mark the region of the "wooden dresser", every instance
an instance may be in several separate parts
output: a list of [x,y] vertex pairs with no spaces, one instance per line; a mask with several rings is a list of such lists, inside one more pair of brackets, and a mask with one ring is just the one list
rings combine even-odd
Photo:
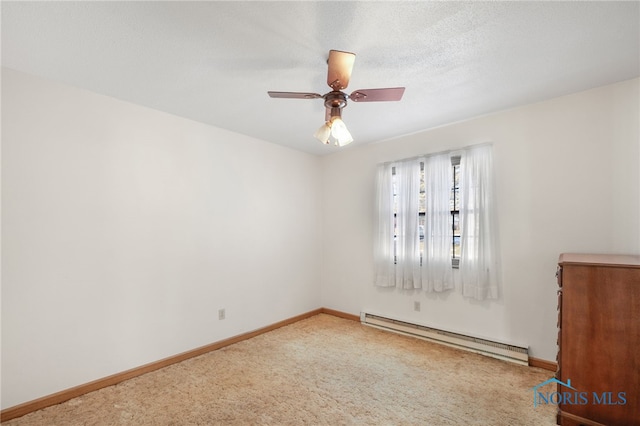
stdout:
[[640,256],[628,255],[567,254],[560,255],[557,275],[560,288],[558,292],[558,369],[556,377],[560,382],[570,384],[573,389],[558,383],[558,425],[588,425],[625,426],[640,425]]

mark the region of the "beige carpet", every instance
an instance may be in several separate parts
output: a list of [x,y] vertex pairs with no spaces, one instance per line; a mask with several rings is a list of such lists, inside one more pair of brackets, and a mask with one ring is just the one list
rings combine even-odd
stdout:
[[171,366],[4,423],[10,425],[324,425],[555,425],[555,407],[547,405],[534,408],[532,387],[554,375],[550,371],[517,365],[423,341],[363,326],[356,322],[322,314],[202,356]]

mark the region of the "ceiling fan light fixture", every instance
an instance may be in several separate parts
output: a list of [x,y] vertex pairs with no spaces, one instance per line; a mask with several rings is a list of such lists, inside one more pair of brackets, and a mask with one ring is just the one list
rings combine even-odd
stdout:
[[340,116],[332,116],[330,120],[326,122],[314,133],[314,137],[324,144],[331,144],[329,143],[334,140],[334,144],[341,147],[353,142],[352,136],[348,130],[345,123],[341,120]]

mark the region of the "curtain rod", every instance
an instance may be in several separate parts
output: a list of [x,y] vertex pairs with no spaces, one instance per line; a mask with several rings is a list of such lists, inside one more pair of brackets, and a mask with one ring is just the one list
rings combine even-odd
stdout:
[[465,146],[460,148],[453,149],[427,154],[423,154],[411,157],[395,160],[388,161],[377,164],[381,165],[385,165],[398,162],[414,160],[420,158],[426,158],[438,155],[454,153],[455,152],[468,150],[474,148],[485,146],[492,146],[494,142],[485,142],[481,143],[475,144]]

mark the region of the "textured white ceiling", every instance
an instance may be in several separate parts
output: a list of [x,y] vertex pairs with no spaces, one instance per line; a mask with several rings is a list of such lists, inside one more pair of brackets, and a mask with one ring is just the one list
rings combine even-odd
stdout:
[[356,141],[351,146],[387,139],[463,119],[640,76],[640,2],[157,2],[2,2],[2,65],[322,156],[340,148],[323,145],[311,136],[324,120],[323,100],[270,99],[267,90],[326,93],[326,60],[330,49],[346,50],[358,54],[347,94],[356,89],[403,86],[407,87],[402,102],[348,104],[342,115]]

